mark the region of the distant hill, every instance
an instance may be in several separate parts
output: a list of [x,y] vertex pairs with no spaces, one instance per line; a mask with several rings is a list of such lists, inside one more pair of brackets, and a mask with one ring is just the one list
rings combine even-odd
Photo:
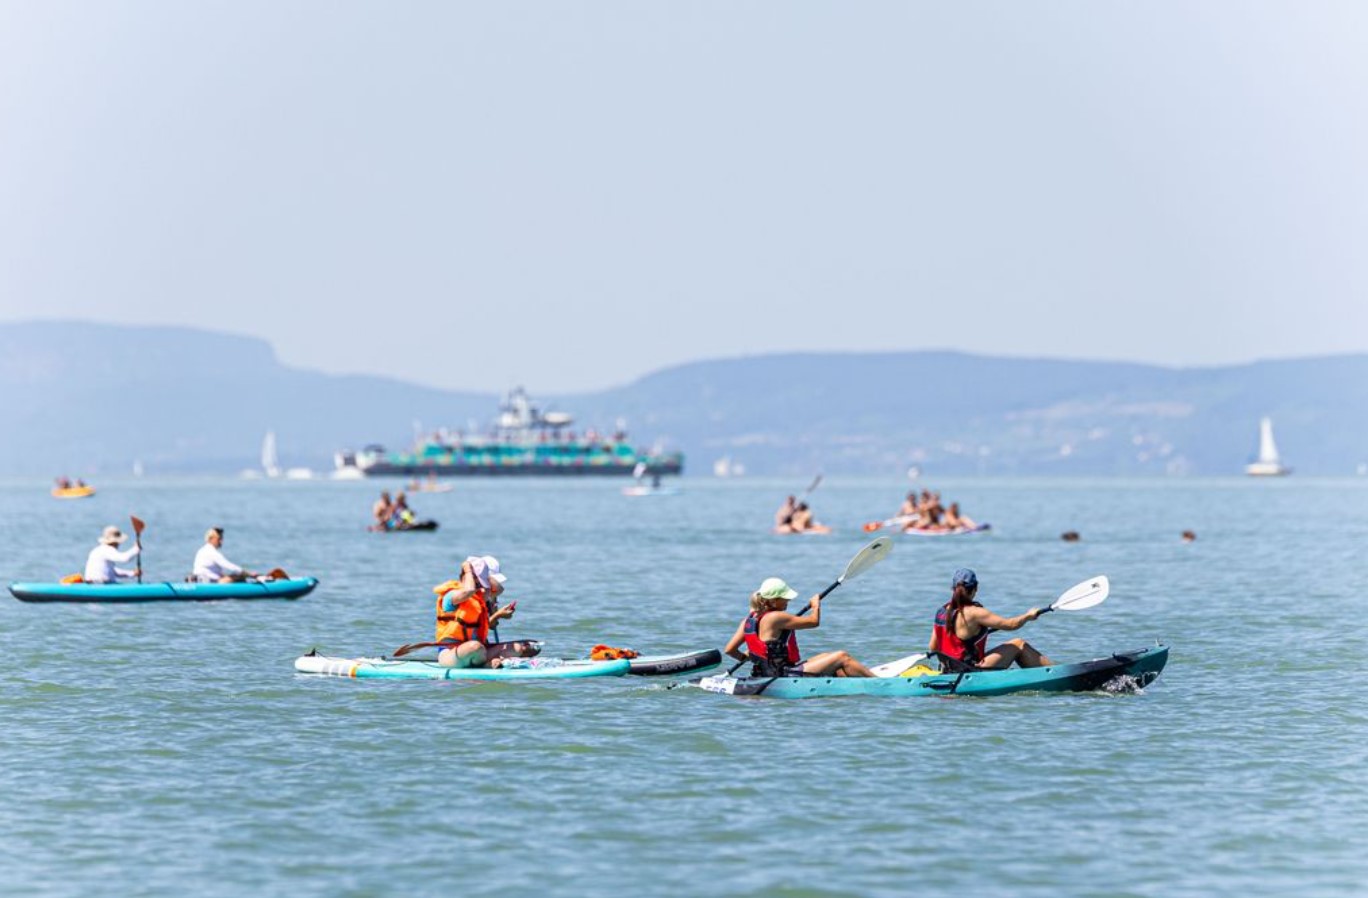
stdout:
[[[1258,417],[1271,415],[1282,455],[1300,474],[1350,474],[1368,459],[1368,355],[1289,360],[1216,368],[1169,368],[1137,364],[1000,358],[943,352],[870,354],[789,354],[698,362],[662,370],[618,389],[585,394],[537,396],[548,406],[574,414],[581,425],[609,429],[623,417],[640,445],[661,441],[686,453],[688,474],[708,474],[715,458],[728,455],[758,474],[862,473],[899,474],[915,464],[929,476],[1073,474],[1237,474],[1256,448]],[[125,474],[138,459],[149,473],[228,472],[256,466],[265,430],[275,430],[282,464],[330,469],[334,450],[377,442],[400,447],[412,441],[414,422],[460,428],[492,421],[500,396],[443,391],[378,377],[328,375],[283,366],[261,340],[188,329],[39,322],[0,325],[0,475]]]

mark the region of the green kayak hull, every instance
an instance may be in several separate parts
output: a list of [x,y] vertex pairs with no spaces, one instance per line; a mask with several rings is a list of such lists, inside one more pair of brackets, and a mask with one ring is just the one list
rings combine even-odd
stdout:
[[1019,668],[911,677],[841,678],[831,677],[781,677],[775,678],[714,676],[697,680],[697,685],[708,691],[737,695],[783,698],[807,698],[858,695],[890,697],[996,696],[1022,692],[1082,692],[1102,690],[1110,685],[1131,690],[1144,687],[1157,678],[1167,662],[1168,646],[1157,645],[1087,661],[1025,669]]

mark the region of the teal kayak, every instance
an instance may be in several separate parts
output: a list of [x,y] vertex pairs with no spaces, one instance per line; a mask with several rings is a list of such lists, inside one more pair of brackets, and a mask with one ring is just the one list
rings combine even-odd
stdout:
[[1101,690],[1109,686],[1117,690],[1133,690],[1146,686],[1159,676],[1168,659],[1168,646],[1157,645],[1092,660],[1037,668],[1016,668],[958,673],[864,678],[830,677],[746,677],[714,676],[699,679],[696,684],[707,691],[736,695],[799,698],[863,695],[890,697],[967,696],[995,696],[1021,692],[1080,692]]
[[206,601],[236,599],[295,599],[310,593],[320,582],[315,578],[309,577],[254,582],[220,583],[167,582],[147,583],[124,582],[107,584],[85,583],[50,583],[18,582],[10,584],[9,590],[16,599],[27,602],[66,602],[125,603],[163,601]]
[[598,662],[535,658],[517,660],[499,668],[464,668],[444,667],[433,661],[418,661],[376,658],[335,658],[311,653],[296,659],[294,667],[298,672],[318,675],[360,678],[480,680],[559,679],[626,675],[631,663],[625,659]]

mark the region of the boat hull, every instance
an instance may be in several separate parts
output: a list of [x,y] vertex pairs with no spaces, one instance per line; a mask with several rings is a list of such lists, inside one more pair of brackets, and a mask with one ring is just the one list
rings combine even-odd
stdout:
[[902,533],[912,536],[937,537],[967,535],[991,531],[991,524],[986,523],[970,528],[963,527],[949,530],[938,530],[918,528],[904,529]]
[[697,682],[704,690],[735,695],[761,695],[778,698],[806,698],[863,695],[886,697],[995,696],[1026,692],[1083,692],[1099,690],[1112,681],[1128,677],[1130,687],[1141,688],[1157,678],[1167,662],[1168,646],[1159,645],[1082,662],[1058,664],[1042,668],[994,670],[912,677],[860,678],[810,677],[759,678],[709,677]]
[[494,668],[465,668],[443,667],[433,661],[419,661],[373,658],[344,659],[311,654],[297,658],[294,665],[297,672],[317,675],[369,679],[506,680],[550,679],[573,679],[607,676],[622,676],[629,672],[630,662],[624,659],[598,662],[562,662],[555,659],[523,659],[521,666]]
[[90,486],[82,486],[80,487],[56,488],[51,489],[51,495],[56,498],[63,499],[76,499],[92,497],[95,493],[95,489]]
[[[598,464],[545,464],[534,462],[490,465],[473,464],[378,461],[357,469],[366,477],[383,476],[425,477],[502,476],[543,476],[564,477],[587,476],[632,476],[639,461],[634,458],[629,461]],[[652,463],[652,471],[665,475],[679,475],[682,471],[682,460],[672,459]]]
[[308,594],[319,582],[315,577],[257,582],[229,583],[189,583],[179,582],[99,584],[83,583],[66,584],[54,583],[10,583],[10,593],[20,601],[42,603],[129,603],[164,601],[206,601],[262,599],[296,599]]

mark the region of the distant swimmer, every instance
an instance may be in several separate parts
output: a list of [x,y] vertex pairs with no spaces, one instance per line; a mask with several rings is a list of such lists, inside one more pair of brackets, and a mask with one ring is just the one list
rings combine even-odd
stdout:
[[240,582],[258,575],[230,561],[221,550],[224,532],[222,527],[211,527],[205,534],[205,543],[198,550],[193,561],[192,578],[195,582],[206,583],[227,583]]
[[1080,534],[1076,531],[1070,530],[1061,534],[1061,540],[1068,542],[1077,542],[1081,539]]
[[140,555],[140,547],[136,545],[123,553],[117,548],[127,537],[117,527],[111,525],[104,528],[99,539],[99,544],[89,553],[83,578],[86,583],[110,583],[141,577],[141,567],[130,570],[117,567],[118,564],[125,564]]
[[1190,530],[1184,530],[1181,535],[1181,538],[1184,543],[1190,543],[1196,541],[1196,535],[1194,531]]

